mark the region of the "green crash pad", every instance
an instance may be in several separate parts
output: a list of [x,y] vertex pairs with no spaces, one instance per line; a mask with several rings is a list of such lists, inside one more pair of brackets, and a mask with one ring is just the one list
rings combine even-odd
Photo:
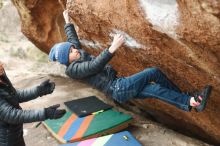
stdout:
[[117,132],[127,127],[132,122],[132,118],[131,116],[114,110],[115,109],[111,109],[94,115],[89,115],[85,117],[77,117],[74,113],[68,112],[61,118],[60,119],[52,120],[47,120],[43,122],[46,128],[52,133],[54,137],[62,143],[65,143],[78,141],[86,139],[113,133],[113,132]]

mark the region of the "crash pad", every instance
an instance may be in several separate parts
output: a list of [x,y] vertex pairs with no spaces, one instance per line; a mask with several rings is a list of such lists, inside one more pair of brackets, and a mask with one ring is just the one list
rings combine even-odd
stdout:
[[47,120],[43,122],[44,125],[59,142],[64,143],[79,141],[86,139],[105,135],[114,133],[126,128],[132,121],[133,120],[131,116],[117,111],[113,109],[112,109],[93,115],[89,115],[85,117],[78,117],[73,113],[69,111],[65,114],[62,118],[54,120]]
[[104,136],[96,138],[94,138],[78,142],[71,143],[67,144],[59,145],[62,146],[142,146],[132,135],[130,132],[126,131],[122,131],[122,132],[117,133]]

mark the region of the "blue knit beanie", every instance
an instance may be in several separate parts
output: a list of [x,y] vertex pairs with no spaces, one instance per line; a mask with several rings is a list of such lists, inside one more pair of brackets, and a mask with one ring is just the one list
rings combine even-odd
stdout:
[[52,61],[58,61],[58,62],[67,66],[69,65],[69,49],[74,45],[69,42],[61,42],[63,43],[58,43],[53,46],[50,51],[49,56],[49,60]]

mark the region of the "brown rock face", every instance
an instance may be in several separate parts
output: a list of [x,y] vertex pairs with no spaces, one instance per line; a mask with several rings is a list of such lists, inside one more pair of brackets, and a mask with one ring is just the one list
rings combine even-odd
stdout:
[[172,106],[155,99],[137,100],[133,102],[150,113],[159,121],[167,125],[184,133],[196,136],[205,141],[216,144],[220,144],[220,60],[220,2],[217,0],[192,0],[188,1],[182,0],[122,0],[118,1],[114,0],[70,0],[66,1],[52,0],[12,0],[20,15],[22,23],[22,32],[40,49],[48,54],[51,46],[55,43],[66,40],[63,29],[64,21],[62,17],[62,13],[64,6],[69,10],[72,21],[76,24],[79,36],[85,49],[94,54],[100,52],[102,48],[107,47],[111,42],[111,34],[116,33],[123,33],[126,37],[126,43],[116,54],[111,63],[119,73],[121,75],[130,75],[151,66],[158,66],[177,84],[185,91],[201,90],[205,84],[211,84],[213,87],[213,91],[209,100],[205,111],[201,113],[197,113],[193,111],[189,113],[180,110]]
[[54,43],[55,42],[59,41],[63,41],[65,37],[63,28],[64,22],[62,13],[63,9],[62,6],[58,0],[12,0],[13,4],[15,5],[18,10],[22,24],[21,28],[23,33],[25,34],[27,38],[31,41],[41,50],[48,53],[50,49],[50,48]]

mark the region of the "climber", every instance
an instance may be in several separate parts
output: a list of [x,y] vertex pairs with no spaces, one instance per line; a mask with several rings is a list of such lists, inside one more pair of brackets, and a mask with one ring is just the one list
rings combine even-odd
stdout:
[[63,13],[64,19],[66,23],[64,28],[69,42],[63,42],[55,44],[51,49],[49,55],[49,61],[57,61],[67,67],[65,72],[70,78],[82,80],[91,85],[102,91],[120,103],[123,103],[131,99],[144,99],[148,97],[156,98],[171,104],[185,111],[190,111],[193,106],[199,112],[203,111],[206,105],[207,99],[209,97],[211,90],[211,86],[207,85],[202,91],[194,95],[190,95],[182,93],[180,89],[166,77],[166,75],[160,71],[160,69],[156,67],[148,68],[138,73],[128,77],[117,77],[116,72],[111,65],[107,64],[111,59],[116,51],[124,42],[124,38],[121,34],[116,34],[110,47],[101,52],[97,57],[91,55],[82,49],[81,49],[79,40],[73,24],[70,23],[70,20],[67,9]]
[[46,120],[47,119],[55,119],[60,118],[67,112],[63,109],[58,109],[59,105],[54,105],[43,109],[35,110],[22,110],[22,109],[19,105],[19,103],[25,102],[47,94],[51,94],[53,91],[55,87],[55,83],[48,80],[47,80],[43,82],[39,85],[35,87],[30,89],[20,90],[15,89],[5,73],[2,63],[0,63],[0,146],[25,146],[25,144],[23,136],[23,123],[27,123]]

